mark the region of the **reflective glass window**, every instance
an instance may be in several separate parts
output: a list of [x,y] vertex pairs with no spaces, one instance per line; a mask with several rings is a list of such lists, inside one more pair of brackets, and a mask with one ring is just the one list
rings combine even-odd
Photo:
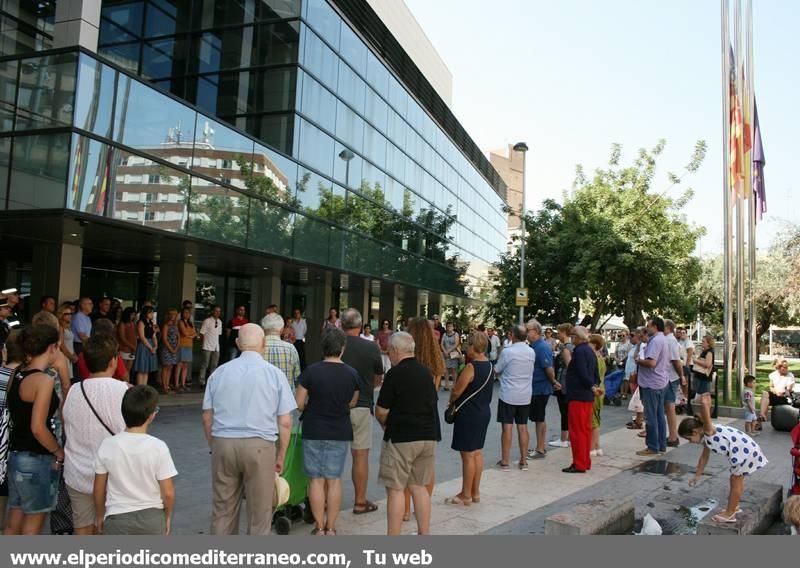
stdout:
[[367,65],[367,49],[364,43],[343,19],[341,22],[341,36],[339,54],[360,74],[366,77]]
[[74,105],[78,57],[76,52],[38,57],[22,60],[20,72],[16,130],[23,130],[71,125]]
[[382,169],[386,167],[387,142],[386,138],[369,125],[366,125],[364,132],[364,142],[363,147],[364,151],[364,155]]
[[337,101],[336,128],[336,136],[360,153],[363,146],[365,124],[363,119],[340,101]]
[[243,172],[244,185],[250,192],[278,203],[284,203],[293,207],[299,207],[295,195],[297,188],[297,164],[284,156],[264,146],[255,144],[251,167]]
[[336,50],[339,50],[340,24],[341,20],[338,15],[326,0],[304,0],[306,7],[306,18],[308,22],[316,31],[323,38]]
[[296,100],[296,91],[297,85],[296,70],[292,68],[285,68],[281,69],[263,70],[250,73],[248,97],[248,112],[269,112],[294,109]]
[[324,44],[316,34],[304,25],[303,30],[305,37],[304,66],[320,80],[332,90],[336,90],[338,86],[338,57],[328,46]]
[[[384,172],[368,162],[364,162],[364,167],[361,186],[359,188],[364,194],[377,200],[383,199],[383,189],[386,184],[386,176]],[[380,193],[380,198],[376,197]]]
[[13,130],[13,122],[15,111],[15,104],[17,80],[18,61],[14,60],[0,62],[0,131],[6,132]]
[[107,138],[111,138],[112,116],[116,71],[104,64],[83,54],[80,59],[78,85],[79,94],[76,98],[75,119],[75,126]]
[[190,29],[192,6],[192,0],[147,0],[145,19],[145,36],[150,37],[176,34]]
[[232,245],[245,246],[247,238],[249,205],[250,199],[244,195],[201,178],[193,177],[191,181],[191,190],[189,206],[189,214],[188,233],[192,236]]
[[112,151],[111,147],[98,141],[77,135],[73,135],[71,159],[67,189],[67,208],[96,215],[103,216],[105,212],[107,197],[110,190],[108,176],[111,165]]
[[204,175],[215,178],[235,187],[245,188],[242,167],[251,163],[253,152],[254,142],[250,139],[217,122],[199,115],[193,156],[188,152],[192,169]]
[[386,133],[387,127],[389,108],[385,101],[378,96],[372,89],[367,88],[366,92],[365,111],[365,116],[379,131]]
[[[4,13],[0,13],[0,53],[6,55],[27,54],[31,52],[52,49],[52,38],[38,32],[29,25]],[[15,2],[15,8],[25,8],[25,6],[35,6],[37,3],[27,1]]]
[[177,101],[153,89],[127,77],[120,76],[117,93],[115,117],[114,139],[131,147],[151,150],[165,149],[165,145],[177,145],[190,143],[194,140],[195,118],[196,112]]
[[[254,38],[252,52],[250,60],[246,62],[247,65],[283,64],[296,63],[298,59],[299,31],[299,21],[257,25],[254,30]],[[245,61],[240,64],[245,66]]]
[[366,75],[369,85],[379,93],[384,98],[388,98],[389,84],[389,72],[383,64],[372,52],[368,50],[367,55],[367,71]]
[[117,0],[113,1],[105,0],[101,12],[100,32],[99,41],[101,45],[128,41],[142,38],[142,32],[144,8],[144,1],[122,1]]
[[327,176],[332,174],[334,150],[334,140],[329,136],[308,122],[300,119],[299,148],[298,157],[300,161],[308,164]]
[[293,247],[294,258],[329,266],[329,248],[331,237],[331,226],[326,223],[297,213],[295,220]]
[[178,38],[167,38],[149,41],[144,44],[142,54],[141,75],[152,79],[164,77],[178,76],[186,74],[188,67],[188,40]]
[[113,167],[110,177],[113,201],[108,207],[109,215],[116,219],[171,232],[181,232],[185,230],[188,213],[187,206],[190,195],[190,179],[188,175],[180,171],[145,157],[130,153],[120,149],[115,149],[112,163]]
[[100,47],[97,51],[105,57],[122,68],[138,74],[140,55],[140,43],[130,43],[128,44]]
[[340,98],[348,103],[358,112],[364,114],[366,91],[366,85],[362,79],[356,75],[354,71],[346,64],[339,60],[338,93]]
[[336,120],[336,97],[308,74],[302,73],[303,77],[301,108],[302,112],[310,119],[330,132],[335,132]]
[[7,137],[3,138],[0,138],[0,209],[6,209],[6,202],[8,183],[8,178],[10,159],[11,137]]
[[[336,207],[332,198],[335,193],[333,188],[334,184],[327,179],[301,167],[299,170],[298,181],[296,189],[296,205],[311,214],[329,217],[331,212]],[[325,204],[327,208],[324,212],[319,212],[321,204]],[[343,203],[344,194],[342,190],[341,194]]]
[[391,74],[389,77],[389,86],[388,99],[390,104],[396,111],[399,115],[405,118],[407,113],[408,95],[404,88],[400,84]]
[[277,114],[249,117],[246,118],[245,130],[262,141],[283,152],[288,154],[293,152],[294,144],[295,115],[292,113]]
[[254,199],[251,199],[247,248],[281,256],[291,256],[294,226],[294,213],[288,210],[271,203]]
[[358,188],[361,185],[364,160],[357,154],[350,149],[337,142],[335,146],[334,173],[334,179],[348,187]]
[[391,143],[387,144],[387,151],[386,168],[388,172],[398,179],[402,180],[405,179],[405,166],[407,158],[403,152],[398,147]]
[[405,149],[408,130],[407,126],[403,119],[394,110],[389,110],[388,115],[387,137],[391,140],[401,149]]
[[8,205],[9,209],[61,209],[65,207],[67,178],[70,150],[70,135],[66,133],[56,134],[25,136],[17,136],[14,141],[11,177]]

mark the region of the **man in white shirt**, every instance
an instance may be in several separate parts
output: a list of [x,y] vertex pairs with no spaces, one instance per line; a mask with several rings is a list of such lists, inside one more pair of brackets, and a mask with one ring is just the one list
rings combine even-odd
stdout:
[[669,353],[669,360],[671,365],[669,369],[670,375],[670,381],[665,396],[665,411],[668,429],[667,447],[678,447],[680,443],[678,433],[677,417],[675,407],[682,391],[682,387],[687,384],[687,380],[684,374],[684,361],[681,360],[680,347],[677,339],[674,334],[675,328],[675,324],[671,319],[664,320],[666,342]]
[[294,344],[300,359],[301,370],[305,370],[306,366],[305,349],[305,343],[307,331],[307,322],[302,316],[301,310],[297,308],[293,310],[293,318],[290,323],[295,333],[295,340]]
[[83,342],[83,355],[90,373],[89,377],[69,390],[63,408],[63,413],[66,441],[65,451],[64,478],[72,507],[74,535],[95,535],[95,505],[93,494],[95,471],[95,458],[98,448],[105,439],[125,430],[125,422],[121,411],[122,401],[129,384],[111,378],[117,367],[118,344],[112,336],[97,334]]
[[[229,535],[238,533],[241,502],[245,494],[247,501],[248,534],[264,536],[271,534],[272,504],[275,472],[281,473],[290,438],[292,422],[291,413],[297,406],[285,376],[280,370],[263,359],[265,344],[264,332],[259,325],[248,323],[240,329],[236,342],[241,355],[221,366],[210,376],[203,403],[202,419],[207,440],[212,451],[212,510],[211,535]],[[276,452],[276,442],[280,437],[280,442]]]
[[204,320],[201,326],[200,333],[202,340],[202,362],[199,374],[200,385],[205,386],[207,374],[213,373],[216,369],[219,363],[220,345],[220,338],[223,332],[221,318],[221,307],[212,305],[211,316]]
[[529,440],[528,423],[532,393],[532,385],[535,362],[535,352],[527,344],[527,328],[523,325],[516,325],[513,329],[513,344],[503,349],[495,368],[500,378],[500,386],[498,402],[497,421],[502,424],[501,446],[502,456],[498,466],[505,471],[510,470],[510,461],[513,424],[516,424],[520,451],[519,469],[527,470],[527,453]]

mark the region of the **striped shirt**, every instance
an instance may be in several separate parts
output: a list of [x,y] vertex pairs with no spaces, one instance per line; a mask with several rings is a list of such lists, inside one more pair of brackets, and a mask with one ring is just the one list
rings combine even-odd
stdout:
[[294,345],[284,341],[275,335],[267,335],[264,354],[264,359],[281,370],[287,378],[291,389],[294,391],[296,381],[301,372],[300,365],[299,356]]

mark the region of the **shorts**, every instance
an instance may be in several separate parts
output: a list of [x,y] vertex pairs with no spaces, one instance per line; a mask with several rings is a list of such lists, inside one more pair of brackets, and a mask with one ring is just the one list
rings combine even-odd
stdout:
[[745,412],[744,419],[745,422],[754,422],[757,420],[757,416],[755,413]]
[[88,494],[82,493],[66,485],[67,491],[71,505],[73,521],[73,527],[78,528],[90,527],[95,525],[95,507],[93,494]]
[[538,423],[545,422],[546,410],[547,405],[551,395],[533,395],[529,409],[529,418],[531,422]]
[[786,397],[776,395],[769,390],[769,406],[773,407],[776,406],[787,405],[791,404],[789,399]]
[[124,361],[132,361],[136,358],[135,357],[133,353],[124,352],[120,351],[119,354],[120,358]]
[[398,443],[384,442],[380,458],[379,479],[387,489],[404,490],[408,485],[423,486],[430,484],[433,480],[435,471],[435,462],[434,457],[436,442],[431,440]]
[[675,404],[679,397],[681,392],[681,384],[680,380],[670,381],[668,386],[665,390],[665,397],[664,401],[668,404]]
[[335,440],[319,440],[303,439],[304,474],[308,477],[314,479],[327,479],[331,480],[340,479],[343,473],[350,442]]
[[711,386],[712,380],[703,375],[694,374],[695,394],[706,394],[711,392]]
[[49,454],[45,455],[22,451],[9,451],[8,466],[9,492],[8,508],[20,508],[26,514],[48,513],[56,508],[61,471],[53,468],[55,457]]
[[528,421],[530,413],[530,404],[524,405],[514,405],[508,404],[501,400],[498,400],[497,417],[497,422],[506,425],[514,424],[521,425],[526,425]]
[[179,362],[192,362],[193,358],[193,347],[181,347],[179,350]]
[[351,448],[354,450],[368,450],[371,448],[373,416],[370,409],[362,407],[350,408],[350,419],[353,431],[353,439]]
[[105,518],[103,532],[106,535],[164,535],[166,531],[166,519],[163,509],[151,508],[115,515],[111,515]]

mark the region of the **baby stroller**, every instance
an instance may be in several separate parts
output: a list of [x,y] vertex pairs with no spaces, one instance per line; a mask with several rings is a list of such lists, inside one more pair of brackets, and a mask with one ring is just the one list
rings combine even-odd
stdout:
[[793,447],[790,451],[790,455],[792,456],[792,474],[791,485],[789,491],[789,496],[800,495],[800,423],[798,423],[791,432],[791,438],[793,443]]
[[624,370],[619,370],[606,374],[604,382],[605,382],[606,399],[604,403],[617,406],[621,406],[621,394],[619,390],[624,378]]
[[293,524],[302,521],[308,524],[313,523],[313,518],[307,498],[308,480],[304,473],[303,460],[303,449],[301,427],[296,425],[292,431],[281,475],[289,485],[290,491],[288,502],[274,512],[272,522],[277,534],[282,535],[288,535]]

